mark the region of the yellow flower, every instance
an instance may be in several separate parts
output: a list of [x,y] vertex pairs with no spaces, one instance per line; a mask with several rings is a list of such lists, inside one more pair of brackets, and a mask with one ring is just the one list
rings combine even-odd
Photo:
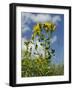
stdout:
[[38,23],[33,27],[34,33],[34,35],[40,35],[41,29],[40,24]]
[[46,31],[50,30],[53,31],[56,29],[56,25],[54,23],[50,22],[45,22],[43,26]]

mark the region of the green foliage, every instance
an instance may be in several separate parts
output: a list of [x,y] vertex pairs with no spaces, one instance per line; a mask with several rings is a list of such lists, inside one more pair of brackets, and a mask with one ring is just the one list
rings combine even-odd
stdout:
[[53,64],[48,65],[48,63],[47,59],[41,58],[41,57],[33,60],[31,60],[27,58],[22,60],[22,64],[21,62],[22,66],[21,70],[22,72],[21,73],[22,77],[31,77],[34,76],[32,77],[39,76],[49,76],[62,75],[64,74],[64,65],[62,64],[57,64],[59,65]]
[[37,51],[38,46],[36,43],[35,48]]

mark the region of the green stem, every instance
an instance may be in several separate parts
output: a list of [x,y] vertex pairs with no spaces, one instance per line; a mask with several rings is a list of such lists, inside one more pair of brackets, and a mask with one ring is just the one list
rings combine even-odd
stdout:
[[[45,42],[45,49],[46,47],[46,40],[44,40]],[[45,50],[45,58],[46,56],[46,48]]]

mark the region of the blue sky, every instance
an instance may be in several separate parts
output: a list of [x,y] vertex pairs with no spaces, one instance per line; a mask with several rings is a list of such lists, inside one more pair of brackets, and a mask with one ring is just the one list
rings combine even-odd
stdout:
[[31,38],[33,27],[35,24],[40,22],[43,23],[47,21],[51,21],[56,24],[57,27],[55,33],[54,31],[52,38],[53,36],[52,40],[53,44],[52,42],[52,48],[54,48],[56,52],[56,54],[54,58],[53,57],[53,62],[56,63],[63,63],[64,59],[64,15],[62,14],[51,14],[47,13],[49,14],[39,13],[28,13],[22,12],[21,15],[21,26],[22,38],[23,40],[27,39],[25,40],[30,40]]

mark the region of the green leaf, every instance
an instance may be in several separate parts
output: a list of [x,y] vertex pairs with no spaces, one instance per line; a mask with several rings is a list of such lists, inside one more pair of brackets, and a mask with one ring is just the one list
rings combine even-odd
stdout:
[[53,50],[52,48],[52,54],[56,53],[55,52],[54,48]]
[[50,49],[48,48],[50,47],[45,47],[46,50]]
[[38,39],[40,43],[40,41],[42,40]]
[[43,46],[43,43],[39,44],[42,46]]
[[42,40],[44,40],[44,38],[42,37],[39,38]]
[[36,43],[35,48],[37,51],[38,46]]
[[50,55],[49,54],[48,59],[51,59],[52,56]]
[[32,40],[34,40],[34,34],[32,37]]

